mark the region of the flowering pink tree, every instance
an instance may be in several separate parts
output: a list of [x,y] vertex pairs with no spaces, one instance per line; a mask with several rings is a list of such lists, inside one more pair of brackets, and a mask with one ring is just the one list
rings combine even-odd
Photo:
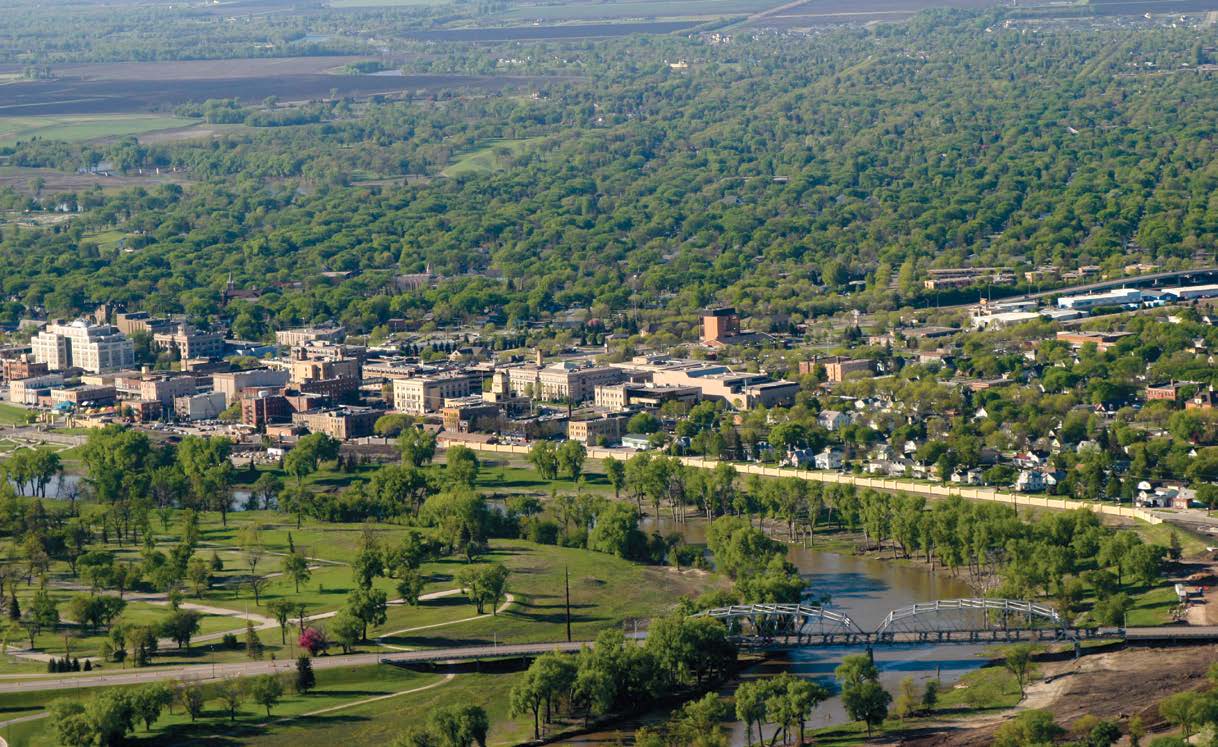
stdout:
[[326,649],[328,645],[325,634],[321,631],[312,627],[304,629],[299,638],[298,645],[309,652],[313,656]]

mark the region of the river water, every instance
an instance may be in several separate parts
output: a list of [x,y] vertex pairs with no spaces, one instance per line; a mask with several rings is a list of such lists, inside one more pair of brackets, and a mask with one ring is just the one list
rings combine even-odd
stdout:
[[[918,568],[873,559],[792,547],[788,557],[806,579],[812,594],[830,596],[826,607],[846,614],[865,630],[876,629],[890,610],[920,602],[973,596],[968,586],[961,581]],[[882,684],[895,696],[901,679],[912,675],[920,690],[926,680],[938,677],[945,688],[955,683],[965,673],[981,666],[986,647],[969,645],[925,646],[907,645],[875,647],[874,655]],[[833,689],[833,671],[846,654],[864,652],[864,648],[836,647],[827,649],[806,648],[794,650],[741,673],[742,680],[786,671],[814,679]],[[569,745],[614,745],[631,743],[631,735],[638,726],[666,718],[668,711],[646,714],[614,728],[560,742]],[[704,543],[706,523],[694,520],[683,524],[650,519],[643,522],[643,531],[678,532],[690,543]],[[849,721],[838,696],[820,705],[813,713],[808,728],[818,728]],[[732,745],[746,745],[743,723],[733,723],[730,730]],[[740,680],[728,684],[722,692],[731,694]],[[767,737],[773,732],[769,727],[765,732]]]

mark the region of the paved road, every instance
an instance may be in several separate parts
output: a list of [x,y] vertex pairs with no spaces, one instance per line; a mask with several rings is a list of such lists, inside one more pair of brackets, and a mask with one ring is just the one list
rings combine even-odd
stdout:
[[[202,681],[235,676],[248,676],[293,671],[296,663],[291,659],[280,660],[217,664],[213,666],[204,664],[139,670],[108,670],[96,673],[0,682],[0,693],[55,690],[90,687],[141,684],[163,680]],[[405,652],[382,652],[341,656],[324,656],[313,659],[314,670],[385,663],[423,663],[537,655],[553,651],[573,652],[592,642],[553,643],[468,646]]]

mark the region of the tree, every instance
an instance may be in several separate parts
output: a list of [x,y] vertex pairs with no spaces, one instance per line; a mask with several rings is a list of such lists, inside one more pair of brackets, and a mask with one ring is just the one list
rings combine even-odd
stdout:
[[481,707],[473,705],[447,705],[432,709],[427,715],[427,730],[438,738],[438,743],[444,747],[485,747],[489,728],[489,722],[486,712]]
[[309,581],[311,577],[311,571],[307,560],[303,554],[298,551],[290,553],[283,558],[282,569],[283,573],[294,581],[295,588],[295,592],[299,593],[300,585]]
[[446,452],[446,474],[449,480],[454,484],[472,488],[476,485],[480,464],[475,452],[467,447],[456,445],[449,447]]
[[245,683],[239,678],[234,677],[223,680],[217,687],[215,691],[218,698],[222,703],[227,711],[231,721],[235,721],[236,716],[245,700],[247,695]]
[[625,476],[626,472],[624,463],[611,456],[604,459],[603,463],[607,479],[613,488],[615,499],[620,499],[621,490],[625,485]]
[[1030,679],[1035,676],[1036,670],[1034,658],[1037,649],[1033,644],[1022,643],[1009,646],[1004,655],[1003,665],[1016,679],[1020,691],[1021,701],[1026,695],[1026,686]]
[[765,702],[766,683],[760,680],[742,682],[738,687],[735,694],[735,714],[737,719],[745,724],[747,744],[752,745],[752,726],[756,725],[759,740],[764,743],[764,739],[761,729],[766,717]]
[[84,704],[76,700],[60,699],[51,702],[48,708],[50,718],[48,719],[55,736],[56,743],[65,747],[93,747],[96,743],[95,731],[86,714]]
[[933,709],[938,702],[940,684],[937,679],[931,679],[926,682],[921,700],[921,707],[923,711],[929,711]]
[[587,454],[587,450],[583,444],[578,441],[566,440],[557,448],[555,455],[559,470],[566,475],[573,481],[579,479]]
[[386,623],[388,601],[386,593],[378,589],[354,589],[348,596],[345,609],[349,610],[362,624],[360,640],[367,641],[367,630],[369,626],[378,626]]
[[851,718],[865,723],[869,737],[874,726],[882,722],[887,716],[891,695],[878,684],[878,671],[870,657],[865,654],[853,654],[844,658],[842,662],[835,670],[835,676],[841,687],[843,704]]
[[267,716],[271,716],[271,710],[281,700],[283,693],[283,684],[279,677],[270,674],[255,677],[249,682],[248,689],[252,700],[266,709]]
[[887,718],[888,710],[892,697],[877,681],[867,680],[857,686],[843,689],[843,704],[852,719],[864,722],[867,728],[867,734],[870,739],[873,727],[880,724]]
[[898,694],[894,704],[894,710],[897,717],[903,720],[915,712],[920,702],[920,695],[914,683],[912,676],[906,676],[900,681]]
[[342,648],[344,654],[350,653],[355,644],[363,638],[364,623],[349,609],[344,607],[329,623],[328,632],[333,635],[334,639]]
[[510,715],[514,717],[532,714],[534,725],[534,740],[540,739],[540,708],[545,699],[545,689],[531,667],[510,691]]
[[197,598],[202,598],[204,591],[210,587],[211,571],[208,562],[204,559],[200,557],[192,557],[188,564],[186,575],[192,586]]
[[784,696],[787,702],[787,708],[785,712],[793,716],[798,727],[799,744],[803,744],[806,724],[815,708],[830,697],[830,693],[828,689],[818,683],[801,678],[791,677],[785,680],[786,690]]
[[281,643],[286,645],[286,632],[288,623],[292,616],[295,605],[291,601],[283,599],[276,599],[268,602],[268,610],[276,620],[281,630]]
[[45,589],[40,589],[34,596],[31,603],[27,609],[23,620],[23,624],[27,631],[30,641],[30,647],[33,648],[35,639],[43,630],[56,627],[60,619],[58,609],[53,599]]
[[169,617],[162,622],[160,630],[161,635],[174,641],[178,648],[189,650],[191,638],[198,632],[202,615],[194,610],[183,610],[179,609],[171,613]]
[[852,654],[843,658],[842,662],[835,669],[835,677],[843,689],[859,685],[865,681],[874,681],[878,679],[878,671],[872,659],[865,654]]
[[397,443],[404,465],[418,468],[430,463],[434,457],[436,449],[436,437],[432,432],[416,427],[408,427],[401,431]]
[[400,413],[390,413],[378,418],[374,424],[373,429],[377,435],[387,438],[396,438],[405,430],[415,424],[415,418],[409,415]]
[[328,647],[328,642],[324,632],[312,627],[302,628],[298,641],[298,645],[312,656],[316,656],[319,652],[323,651]]
[[245,644],[246,656],[252,660],[258,660],[262,658],[264,647],[256,630],[253,625],[252,621],[247,620],[244,646]]
[[479,615],[484,614],[488,603],[493,616],[497,614],[497,608],[507,589],[507,580],[510,574],[509,570],[501,563],[482,567],[468,567],[460,571],[457,576],[457,581],[469,600],[474,604]]
[[378,545],[371,536],[362,542],[352,565],[354,579],[358,587],[365,590],[370,589],[375,578],[383,574],[385,569],[382,554]]
[[150,683],[132,691],[132,707],[136,718],[144,722],[146,731],[150,731],[153,724],[158,720],[163,709],[167,707],[173,702],[174,694],[171,688],[165,683]]
[[190,715],[192,723],[201,714],[205,703],[203,689],[196,683],[177,683],[174,687],[174,700]]
[[133,730],[135,715],[132,694],[124,690],[106,689],[93,696],[85,706],[85,717],[91,726],[96,743],[100,745],[117,745],[122,744],[127,734]]
[[1197,725],[1213,719],[1215,715],[1215,704],[1203,694],[1196,691],[1185,691],[1170,695],[1159,702],[1158,708],[1160,715],[1169,722],[1180,727],[1185,741],[1190,739]]
[[550,480],[558,479],[559,465],[556,450],[552,442],[542,440],[534,443],[531,447],[527,458],[543,479]]
[[296,672],[294,682],[294,689],[298,694],[305,695],[316,686],[316,679],[309,656],[303,655],[297,658],[296,665]]
[[1042,710],[1029,710],[1021,713],[999,726],[994,735],[993,747],[1025,747],[1029,745],[1050,744],[1064,734],[1065,730],[1054,722],[1052,714]]
[[427,579],[417,569],[409,568],[401,572],[401,576],[396,587],[397,592],[406,603],[412,606],[418,606]]

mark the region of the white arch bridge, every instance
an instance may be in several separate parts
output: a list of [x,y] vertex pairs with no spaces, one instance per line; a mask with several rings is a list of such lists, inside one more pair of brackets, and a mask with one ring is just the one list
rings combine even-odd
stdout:
[[801,604],[753,604],[716,608],[696,613],[724,622],[733,640],[743,648],[778,648],[843,645],[979,643],[1033,641],[1078,643],[1082,639],[1110,637],[1107,629],[1078,628],[1068,624],[1050,607],[1026,601],[1003,599],[970,598],[932,601],[891,610],[876,630],[864,630],[847,615],[820,606]]

